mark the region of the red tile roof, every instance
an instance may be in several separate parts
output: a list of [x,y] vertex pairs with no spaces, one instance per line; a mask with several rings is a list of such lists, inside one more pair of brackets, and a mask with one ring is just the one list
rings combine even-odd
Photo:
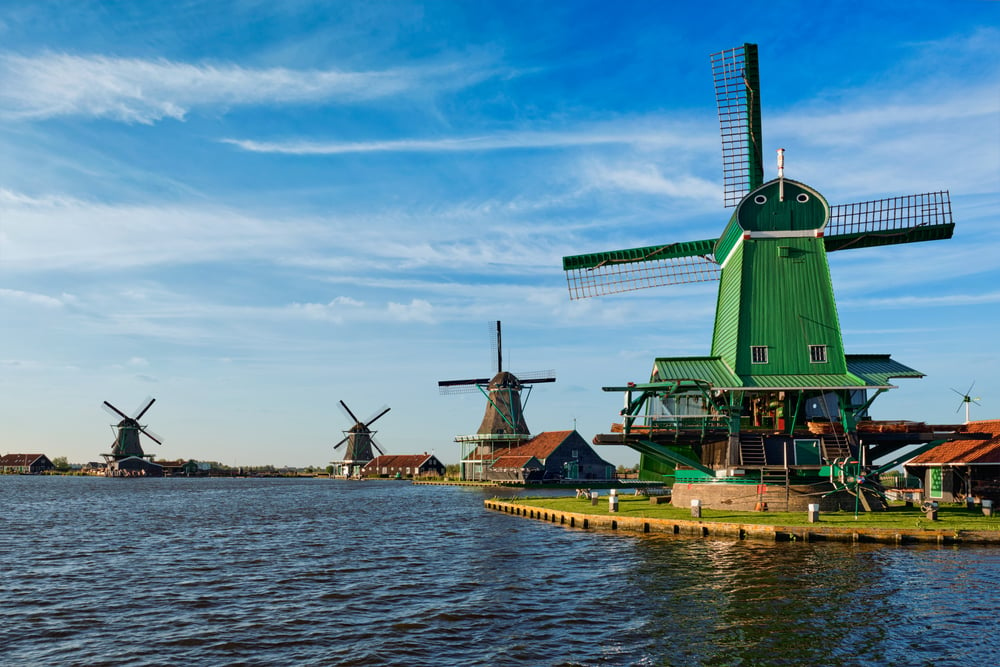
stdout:
[[566,431],[554,431],[541,433],[525,443],[506,452],[510,456],[533,456],[541,461],[549,457],[555,449],[574,433],[573,429]]
[[926,452],[908,461],[906,465],[931,465],[952,464],[966,465],[973,464],[1000,464],[1000,420],[989,420],[969,422],[965,430],[970,433],[987,433],[986,439],[964,440],[957,440],[945,443]]
[[382,455],[377,457],[364,466],[397,468],[406,467],[411,467],[418,468],[434,455],[429,454],[417,454],[413,455]]
[[533,456],[518,456],[506,455],[498,458],[490,467],[493,469],[522,469],[526,467],[534,460],[535,466],[530,466],[540,469],[544,466]]
[[0,465],[7,466],[28,466],[35,462],[44,455],[40,454],[7,454],[0,457]]

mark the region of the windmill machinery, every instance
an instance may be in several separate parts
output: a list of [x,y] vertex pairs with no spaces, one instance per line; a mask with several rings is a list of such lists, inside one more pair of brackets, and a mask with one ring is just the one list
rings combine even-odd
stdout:
[[501,321],[489,322],[492,353],[493,375],[489,377],[438,381],[440,394],[451,394],[481,392],[487,400],[484,417],[476,434],[455,437],[456,441],[462,444],[463,478],[470,479],[477,478],[482,471],[484,461],[494,461],[496,448],[508,449],[530,438],[530,434],[524,418],[523,410],[534,384],[555,382],[555,371],[551,370],[516,374],[504,370],[503,361]]
[[337,462],[340,466],[340,474],[346,477],[351,477],[359,475],[362,468],[375,458],[372,452],[373,447],[381,455],[385,455],[385,451],[374,437],[375,431],[371,430],[371,425],[388,412],[391,408],[384,406],[365,421],[359,420],[343,400],[339,401],[343,414],[354,423],[350,428],[344,431],[344,438],[333,447],[334,451],[341,447],[346,445],[343,459]]
[[[828,252],[951,238],[954,226],[947,190],[831,206],[814,187],[784,177],[784,149],[778,149],[777,177],[765,183],[762,152],[760,85],[756,44],[746,44],[711,56],[723,147],[724,207],[735,209],[718,237],[563,257],[571,299],[702,281],[718,281],[715,321],[709,357],[656,358],[650,383],[603,388],[626,393],[619,441],[639,450],[651,473],[680,465],[717,478],[726,467],[772,464],[759,437],[752,449],[742,432],[760,427],[790,435],[810,417],[821,417],[843,425],[840,439],[824,439],[813,452],[799,451],[807,466],[858,453],[850,432],[871,403],[866,394],[890,390],[889,378],[923,376],[884,355],[845,355],[827,256]],[[652,436],[660,425],[669,424],[674,433],[670,443]],[[684,442],[683,434],[690,428],[701,432]]]
[[973,398],[971,395],[972,389],[974,388],[975,382],[973,381],[967,391],[963,393],[953,388],[951,390],[963,398],[956,410],[956,413],[960,411],[964,404],[965,410],[965,421],[967,424],[970,420],[970,408],[973,403],[978,406],[982,405],[979,402],[980,398],[978,397]]
[[101,406],[118,421],[112,428],[116,430],[116,437],[112,444],[112,453],[102,455],[110,467],[115,467],[122,461],[129,458],[144,459],[152,459],[153,455],[144,453],[140,440],[141,433],[157,444],[162,444],[162,439],[139,422],[157,399],[148,397],[130,417],[106,400]]

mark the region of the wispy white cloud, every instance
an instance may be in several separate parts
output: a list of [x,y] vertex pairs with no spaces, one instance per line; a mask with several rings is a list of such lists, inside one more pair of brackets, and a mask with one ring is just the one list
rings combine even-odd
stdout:
[[223,258],[268,256],[299,244],[318,233],[315,224],[301,219],[291,223],[286,220],[259,218],[233,210],[210,206],[108,204],[61,196],[35,197],[0,189],[0,216],[3,220],[3,231],[0,235],[0,253],[7,269],[47,270],[65,268],[102,270],[167,263],[181,264]]
[[656,165],[651,163],[616,165],[605,163],[594,163],[585,170],[588,183],[596,188],[656,195],[680,199],[717,200],[719,196],[719,184],[689,174],[671,175],[666,174]]
[[0,288],[0,301],[4,301],[24,303],[40,306],[47,308],[58,308],[64,306],[64,301],[47,295],[42,294],[10,289]]
[[298,70],[285,68],[255,69],[227,63],[191,63],[58,53],[49,53],[31,57],[8,53],[0,55],[0,114],[12,118],[34,119],[73,115],[107,118],[128,123],[151,124],[166,118],[182,120],[193,108],[314,103],[358,103],[414,92],[424,95],[438,90],[459,88],[493,75],[492,69],[465,63],[402,67],[369,71],[348,71],[333,69]]
[[630,119],[572,128],[502,132],[472,136],[350,142],[309,140],[266,141],[246,139],[226,138],[221,141],[251,152],[302,155],[333,155],[355,153],[401,152],[470,152],[525,149],[545,149],[627,144],[654,150],[684,147],[690,149],[703,147],[706,143],[698,134],[684,131],[686,124],[680,121],[668,122],[659,118]]
[[852,299],[848,304],[851,308],[878,309],[907,309],[923,307],[945,306],[950,307],[966,307],[1000,303],[1000,292],[985,292],[987,293],[952,294],[929,296],[916,295],[912,296],[896,296],[891,298],[877,299]]

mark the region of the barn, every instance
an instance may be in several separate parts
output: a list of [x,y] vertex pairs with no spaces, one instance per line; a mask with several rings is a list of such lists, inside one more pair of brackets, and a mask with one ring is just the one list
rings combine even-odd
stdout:
[[0,473],[11,474],[39,474],[54,469],[52,462],[43,454],[6,454],[0,458]]
[[362,469],[361,474],[367,477],[405,477],[409,478],[426,477],[440,477],[444,476],[446,468],[433,454],[424,453],[412,455],[381,455],[368,462]]
[[922,480],[925,498],[944,502],[960,502],[971,496],[979,499],[986,498],[1000,503],[1000,420],[969,421],[964,430],[971,436],[978,434],[982,437],[949,441],[911,459],[903,465],[906,473]]

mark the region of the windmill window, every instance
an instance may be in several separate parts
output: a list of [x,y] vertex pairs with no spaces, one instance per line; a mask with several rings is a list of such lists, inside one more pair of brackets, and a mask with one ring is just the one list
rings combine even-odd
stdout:
[[810,345],[810,361],[813,363],[827,363],[827,345]]
[[755,364],[764,364],[768,363],[768,350],[767,346],[751,346],[751,361]]
[[761,205],[767,202],[767,197],[762,194],[758,194],[760,195],[755,196],[754,201],[756,204]]
[[797,195],[796,200],[800,203],[805,203],[809,201],[809,195],[805,193],[799,193],[801,194]]

